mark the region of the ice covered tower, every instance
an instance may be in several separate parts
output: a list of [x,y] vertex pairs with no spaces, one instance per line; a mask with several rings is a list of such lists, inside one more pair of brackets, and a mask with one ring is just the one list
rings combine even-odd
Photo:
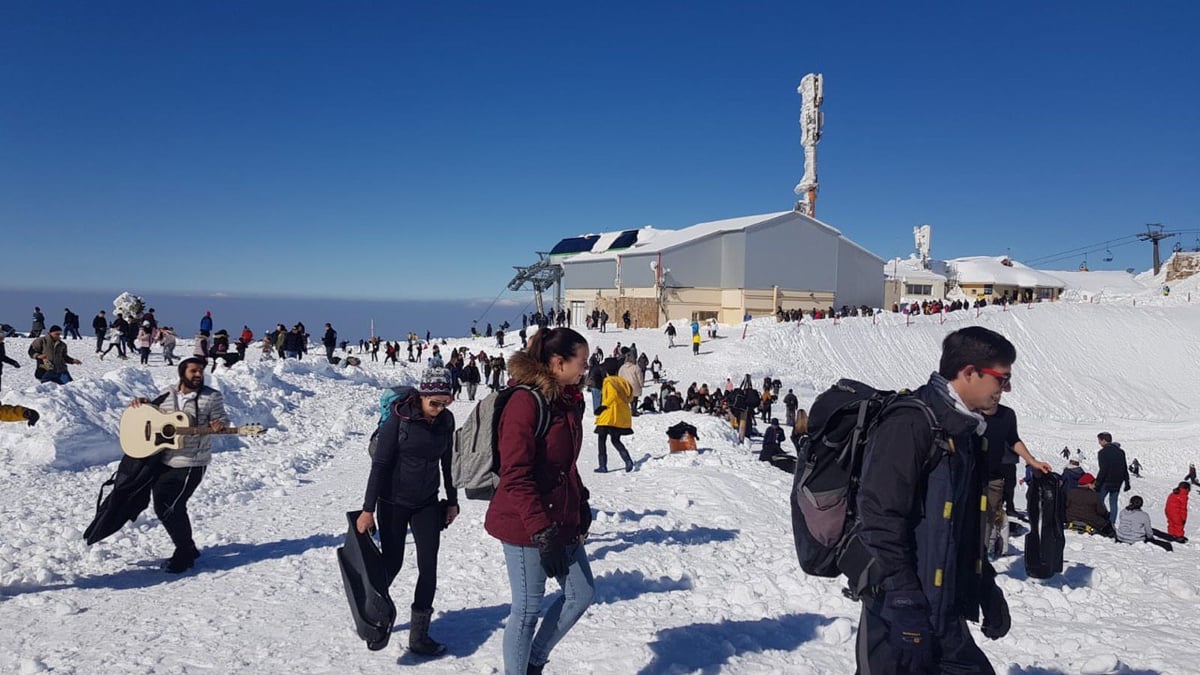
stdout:
[[802,106],[800,120],[802,131],[801,143],[804,150],[804,175],[795,188],[795,194],[801,197],[796,204],[796,211],[809,216],[815,216],[815,205],[818,188],[816,161],[816,146],[820,139],[823,122],[823,114],[820,110],[823,100],[823,75],[811,73],[803,78],[797,90],[802,97]]

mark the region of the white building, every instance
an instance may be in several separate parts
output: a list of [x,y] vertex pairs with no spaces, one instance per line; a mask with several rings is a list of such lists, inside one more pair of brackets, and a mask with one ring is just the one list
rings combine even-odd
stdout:
[[777,308],[808,310],[842,305],[880,307],[883,300],[883,259],[845,237],[840,231],[816,219],[792,210],[695,224],[679,230],[644,229],[563,239],[551,252],[551,259],[564,267],[564,297],[575,326],[594,308],[605,309],[614,319],[628,309],[640,326],[659,325],[669,319],[715,319],[725,323],[738,323],[747,312],[754,316],[772,315]]

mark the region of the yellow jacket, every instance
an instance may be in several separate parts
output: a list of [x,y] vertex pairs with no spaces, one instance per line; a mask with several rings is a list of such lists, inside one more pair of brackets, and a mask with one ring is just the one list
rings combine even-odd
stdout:
[[602,389],[601,405],[606,407],[596,419],[596,427],[605,426],[621,429],[632,429],[632,417],[630,405],[632,390],[630,384],[620,376],[608,376],[603,380]]
[[24,415],[26,408],[16,405],[0,405],[0,422],[26,422]]

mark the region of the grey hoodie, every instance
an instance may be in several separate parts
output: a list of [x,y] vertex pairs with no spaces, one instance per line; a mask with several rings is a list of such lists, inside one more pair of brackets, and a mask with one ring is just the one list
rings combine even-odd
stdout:
[[1120,511],[1118,525],[1116,531],[1116,537],[1119,541],[1127,543],[1142,542],[1152,538],[1153,534],[1150,517],[1143,510],[1126,508]]

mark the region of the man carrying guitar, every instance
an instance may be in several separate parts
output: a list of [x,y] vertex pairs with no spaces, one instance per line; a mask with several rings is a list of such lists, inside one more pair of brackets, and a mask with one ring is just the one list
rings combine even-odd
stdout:
[[[201,482],[211,458],[211,438],[207,435],[190,435],[183,438],[183,448],[160,453],[164,468],[155,481],[152,491],[155,512],[176,546],[173,554],[162,567],[168,573],[179,574],[193,567],[195,560],[200,554],[195,545],[187,509],[187,501]],[[205,360],[201,358],[187,358],[178,364],[179,382],[177,386],[171,387],[154,399],[138,398],[131,403],[131,408],[150,403],[165,412],[183,412],[191,415],[195,425],[208,427],[215,431],[225,430],[227,417],[222,395],[214,389],[204,384]]]

